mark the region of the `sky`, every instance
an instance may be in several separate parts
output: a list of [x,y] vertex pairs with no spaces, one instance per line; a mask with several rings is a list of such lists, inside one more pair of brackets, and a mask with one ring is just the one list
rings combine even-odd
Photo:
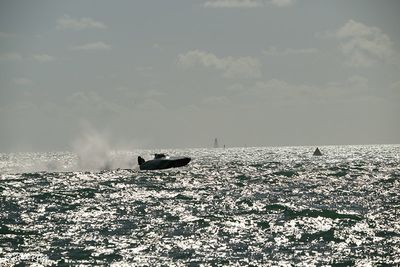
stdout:
[[0,0],[0,152],[15,151],[52,151],[69,150],[80,136],[101,134],[114,147],[123,149],[158,148],[212,147],[215,138],[228,147],[357,144],[400,144],[400,16],[400,1],[343,0],[331,1],[307,0],[227,0],[114,1],[96,0],[44,1]]

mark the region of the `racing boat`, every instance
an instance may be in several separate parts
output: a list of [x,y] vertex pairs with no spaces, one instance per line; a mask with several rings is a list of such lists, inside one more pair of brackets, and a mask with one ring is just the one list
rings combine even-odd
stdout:
[[141,157],[139,156],[138,158],[138,162],[140,170],[156,170],[172,168],[185,166],[186,165],[191,161],[191,158],[187,157],[168,157],[164,154],[155,154],[154,159],[146,161]]

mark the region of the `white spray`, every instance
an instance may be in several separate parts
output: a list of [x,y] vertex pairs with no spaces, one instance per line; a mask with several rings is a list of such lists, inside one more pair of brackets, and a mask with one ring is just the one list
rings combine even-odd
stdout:
[[105,170],[121,168],[133,168],[135,163],[134,159],[135,159],[134,155],[130,152],[125,152],[112,150],[109,140],[106,134],[95,131],[92,127],[85,126],[83,131],[79,138],[76,139],[73,143],[73,149],[78,158],[78,168],[81,170]]

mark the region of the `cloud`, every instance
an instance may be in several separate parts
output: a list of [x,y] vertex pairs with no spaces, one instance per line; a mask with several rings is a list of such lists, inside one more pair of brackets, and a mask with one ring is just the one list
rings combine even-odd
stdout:
[[16,53],[2,53],[4,54],[0,54],[0,60],[7,61],[18,61],[22,60],[22,56],[20,54]]
[[56,59],[52,56],[45,54],[34,54],[33,56],[32,54],[32,59],[39,62],[50,62],[55,60]]
[[287,103],[293,103],[302,102],[306,103],[310,102],[321,103],[329,103],[333,101],[337,101],[341,102],[345,101],[350,102],[361,97],[371,96],[374,95],[367,78],[355,75],[349,77],[345,80],[336,82],[327,83],[323,85],[303,84],[296,84],[277,79],[272,79],[264,81],[258,81],[251,85],[245,85],[235,84],[230,86],[227,91],[241,101],[248,100],[248,103],[253,103],[255,106],[257,103],[262,104],[267,102],[272,104]]
[[16,34],[4,32],[0,32],[0,38],[4,38],[15,37],[16,35]]
[[161,97],[165,95],[166,94],[157,90],[151,89],[150,90],[146,90],[146,92],[144,94],[145,97],[148,98],[154,98]]
[[229,98],[225,96],[209,96],[211,97],[207,97],[202,100],[202,103],[207,106],[216,107],[221,107],[229,105],[231,102]]
[[267,5],[278,7],[287,7],[291,6],[295,4],[296,0],[269,0],[271,1],[263,0],[209,0],[204,3],[204,7],[209,8],[255,8],[265,6],[269,6]]
[[80,50],[95,51],[106,50],[110,50],[111,48],[111,46],[103,42],[96,42],[94,43],[89,43],[77,46],[72,47],[71,50],[80,51]]
[[153,69],[153,67],[149,66],[139,66],[135,68],[136,71],[141,72],[152,71]]
[[86,18],[76,19],[71,17],[67,15],[64,15],[64,16],[58,19],[57,22],[57,29],[64,30],[70,29],[80,31],[78,30],[93,29],[106,29],[107,27],[106,25],[101,22],[93,20],[92,18]]
[[0,61],[21,61],[27,59],[33,60],[35,61],[44,63],[45,62],[50,62],[55,60],[56,58],[47,54],[34,54],[30,57],[22,57],[22,55],[18,53],[3,53],[5,54],[0,54]]
[[396,93],[400,95],[400,79],[399,81],[393,82],[390,86],[391,90]]
[[166,110],[165,106],[158,101],[154,99],[150,99],[150,98],[144,100],[135,107],[140,110],[150,111],[154,111],[156,112],[161,111],[165,111]]
[[248,92],[257,96],[267,96],[268,98],[273,95],[283,97],[290,97],[288,96],[298,97],[303,95],[307,95],[311,92],[315,92],[316,91],[314,86],[304,85],[299,85],[291,84],[285,81],[276,79],[272,79],[267,81],[258,81],[253,88],[248,88]]
[[197,66],[201,66],[207,68],[212,68],[222,72],[224,77],[229,78],[241,77],[248,78],[255,78],[261,76],[261,66],[260,62],[256,59],[251,57],[240,57],[236,58],[231,56],[227,57],[220,58],[213,54],[205,51],[196,50],[192,50],[178,56],[178,64],[186,68]]
[[287,7],[291,6],[295,4],[296,0],[272,0],[269,2],[272,6],[273,5],[277,7]]
[[24,59],[21,54],[17,53],[3,53],[5,54],[0,54],[0,60],[3,61],[21,61],[25,59],[30,59],[39,62],[50,62],[55,60],[56,58],[47,54],[33,54],[30,58],[26,57]]
[[369,82],[367,78],[362,76],[356,75],[355,75],[348,78],[345,84],[345,86],[347,86],[351,88],[367,88]]
[[268,56],[285,56],[289,55],[308,54],[313,54],[317,52],[318,50],[314,48],[295,49],[289,48],[283,50],[279,50],[279,49],[273,46],[270,46],[267,50],[263,50],[263,54],[267,55]]
[[66,104],[69,108],[71,110],[77,113],[88,115],[109,114],[120,114],[124,112],[124,107],[118,104],[112,99],[104,96],[95,91],[80,91],[74,93],[70,96],[66,98]]
[[244,85],[236,84],[231,86],[227,90],[233,102],[235,102],[237,106],[242,108],[257,109],[261,107],[264,108],[267,103],[267,107],[287,105],[298,105],[296,104],[312,101],[316,101],[318,102],[325,101],[326,97],[324,95],[327,90],[320,90],[317,86],[302,84],[295,84],[282,80],[274,79],[263,81],[257,81],[253,84],[242,84]]
[[256,0],[216,0],[212,1],[208,1],[204,3],[204,7],[209,8],[253,8],[258,7],[263,5],[264,4],[260,1]]
[[380,61],[386,62],[390,59],[394,52],[392,47],[392,43],[388,35],[386,35],[379,27],[370,27],[350,19],[347,23],[336,31],[333,36],[340,42],[339,46],[340,50],[345,56],[349,58],[347,62],[348,65],[356,67],[369,67]]
[[14,83],[21,86],[28,86],[33,84],[33,81],[27,78],[23,77],[15,79],[14,78]]

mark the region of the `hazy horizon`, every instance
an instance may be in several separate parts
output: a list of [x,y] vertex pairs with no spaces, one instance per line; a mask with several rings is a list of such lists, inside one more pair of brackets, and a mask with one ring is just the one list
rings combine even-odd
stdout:
[[400,34],[398,13],[400,2],[393,0],[376,1],[368,0],[337,1],[267,0],[127,1],[54,1],[50,0],[28,1],[0,1],[0,152],[21,151],[58,151],[71,150],[91,135],[111,148],[142,149],[193,148],[212,147],[214,138],[218,138],[220,146],[243,147],[399,144],[400,140],[400,67]]

